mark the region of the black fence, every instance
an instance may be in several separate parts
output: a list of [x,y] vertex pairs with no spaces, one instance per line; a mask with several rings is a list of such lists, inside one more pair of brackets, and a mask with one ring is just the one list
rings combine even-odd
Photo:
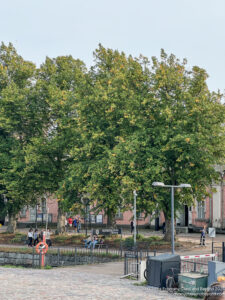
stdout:
[[[68,266],[84,264],[101,263],[108,262],[116,260],[121,259],[121,252],[115,249],[103,248],[90,249],[83,247],[77,247],[65,248],[49,248],[47,252],[44,257],[44,266],[49,266],[53,267],[62,266]],[[37,254],[34,246],[33,249],[23,248],[16,248],[8,252],[8,247],[4,252],[4,248],[0,253],[0,265],[17,265],[29,267],[38,268],[42,266],[42,257],[41,253]]]
[[151,250],[150,249],[149,244],[140,242],[140,243],[137,242],[135,248],[133,244],[126,243],[122,242],[118,243],[120,244],[113,244],[115,243],[109,244],[96,244],[94,248],[92,247],[94,246],[86,247],[85,248],[85,244],[79,244],[74,247],[68,248],[59,247],[59,249],[70,249],[75,249],[75,248],[81,252],[85,252],[86,253],[91,251],[94,253],[109,254],[116,255],[122,257],[120,258],[125,257],[125,253],[128,251],[134,252],[134,251],[142,253],[143,256],[148,256],[150,252],[151,253],[155,252]]
[[141,260],[144,260],[148,258],[146,257],[152,256],[156,256],[156,251],[146,251],[138,250],[140,251],[134,250],[132,251],[128,251],[124,252],[124,275],[130,276],[135,278],[138,279],[139,273],[139,265]]
[[48,251],[45,257],[45,265],[53,266],[68,266],[85,264],[100,263],[108,262],[120,259],[121,257],[119,252],[108,251],[108,249],[96,248],[98,249],[92,249],[84,248],[75,247],[71,248],[62,248],[52,249]]

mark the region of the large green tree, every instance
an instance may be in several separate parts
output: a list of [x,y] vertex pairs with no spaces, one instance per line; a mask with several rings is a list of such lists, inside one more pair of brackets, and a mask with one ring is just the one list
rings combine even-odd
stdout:
[[[108,223],[114,224],[114,218],[118,208],[126,209],[130,207],[132,193],[126,193],[121,187],[125,181],[124,174],[117,173],[110,167],[114,156],[114,148],[139,129],[139,122],[137,122],[138,113],[142,99],[142,94],[146,91],[149,79],[148,73],[141,65],[138,60],[117,51],[106,49],[101,44],[94,54],[95,65],[90,69],[89,77],[86,88],[87,93],[77,105],[78,123],[80,134],[80,145],[71,150],[71,155],[73,158],[73,163],[69,166],[66,178],[62,185],[61,191],[63,196],[66,200],[82,202],[82,195],[88,194],[91,199],[93,208],[96,212],[104,210],[108,217]],[[138,184],[133,179],[133,189]],[[144,57],[141,63],[145,63]]]
[[[154,181],[161,181],[167,184],[176,185],[183,183],[189,183],[193,186],[191,190],[186,189],[176,190],[175,199],[175,212],[185,204],[192,205],[195,199],[199,201],[204,199],[207,194],[208,188],[211,183],[219,179],[219,175],[214,168],[215,164],[221,164],[224,158],[225,138],[224,132],[225,108],[220,101],[222,96],[218,93],[210,93],[206,81],[208,76],[204,70],[196,66],[187,71],[186,61],[181,62],[173,55],[169,56],[162,50],[160,60],[152,58],[152,64],[149,68],[150,79],[149,92],[145,94],[138,113],[142,119],[140,129],[130,136],[123,146],[118,145],[117,165],[128,177],[128,182],[135,178],[135,182],[141,181],[139,190],[141,195],[145,195],[141,202],[148,210],[149,204],[147,191],[152,193],[152,199],[158,210],[163,210],[166,221],[166,239],[170,239],[170,227],[171,209],[170,192],[163,189],[153,189],[150,184]],[[129,149],[133,156],[125,155],[123,149]],[[135,151],[135,144],[141,150]],[[137,139],[138,135],[142,138]]]
[[77,103],[82,98],[82,94],[85,93],[86,71],[84,63],[79,60],[75,60],[70,56],[66,57],[62,56],[54,59],[46,58],[45,62],[38,71],[36,86],[36,91],[39,101],[45,102],[45,112],[46,116],[42,123],[42,128],[40,134],[32,139],[30,144],[26,147],[26,159],[27,163],[26,172],[26,176],[30,175],[34,177],[30,183],[30,188],[40,195],[45,194],[52,194],[58,201],[58,231],[59,233],[65,230],[65,209],[67,207],[58,193],[59,186],[63,179],[68,166],[72,161],[70,153],[71,147],[76,147],[79,142],[77,128]]
[[1,148],[0,177],[1,193],[7,201],[4,202],[4,210],[8,213],[9,219],[8,231],[15,231],[16,220],[15,220],[18,213],[23,206],[31,202],[32,196],[26,185],[28,179],[23,176],[23,171],[26,165],[24,149],[31,139],[37,134],[41,120],[39,113],[40,106],[37,102],[37,98],[33,92],[33,85],[35,81],[36,69],[34,64],[23,59],[16,51],[12,44],[6,45],[2,44],[0,48],[0,130]]
[[73,162],[69,167],[68,176],[63,185],[65,198],[80,196],[84,193],[88,193],[97,209],[103,209],[109,214],[114,215],[118,207],[125,209],[131,208],[133,199],[132,192],[135,188],[138,192],[138,209],[147,213],[151,213],[155,210],[163,210],[166,220],[167,234],[166,239],[170,237],[170,191],[162,189],[155,189],[151,186],[153,181],[162,181],[169,184],[191,183],[192,190],[176,190],[175,201],[175,211],[184,204],[193,205],[194,199],[201,200],[207,195],[207,189],[213,180],[217,180],[218,175],[214,168],[215,164],[221,163],[224,157],[224,106],[220,102],[221,94],[210,92],[207,86],[207,76],[206,71],[196,66],[189,70],[186,65],[186,61],[181,62],[173,55],[168,56],[162,49],[160,61],[153,57],[150,64],[146,58],[135,59],[122,53],[100,46],[95,53],[95,64],[90,73],[91,82],[87,89],[89,94],[83,100],[78,108],[79,126],[81,133],[81,146],[72,150]]

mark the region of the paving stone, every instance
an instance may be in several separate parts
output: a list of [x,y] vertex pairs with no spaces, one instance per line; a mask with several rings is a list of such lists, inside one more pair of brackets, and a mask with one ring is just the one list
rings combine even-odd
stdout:
[[34,300],[38,299],[47,300],[53,299],[56,300],[61,299],[65,300],[70,299],[89,300],[126,300],[130,299],[135,300],[166,300],[178,300],[191,299],[178,295],[174,295],[167,292],[155,288],[139,286],[134,285],[134,281],[126,279],[120,279],[120,277],[115,275],[97,274],[87,271],[87,267],[82,270],[82,267],[78,266],[77,267],[63,268],[57,268],[48,270],[32,269],[28,269],[6,268],[0,267],[0,300],[23,300],[30,299]]

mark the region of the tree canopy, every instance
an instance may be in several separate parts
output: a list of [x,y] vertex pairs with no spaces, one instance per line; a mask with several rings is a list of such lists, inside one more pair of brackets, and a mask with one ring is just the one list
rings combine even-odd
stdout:
[[159,60],[154,56],[150,61],[145,57],[134,58],[116,50],[106,49],[101,45],[94,51],[94,65],[88,70],[83,62],[70,56],[61,56],[53,59],[47,58],[39,69],[19,56],[13,46],[1,44],[0,53],[0,129],[1,149],[0,176],[1,194],[5,195],[17,212],[23,205],[47,192],[55,195],[59,202],[60,215],[71,208],[84,206],[83,198],[88,196],[93,209],[96,213],[104,210],[108,216],[108,220],[112,223],[118,208],[125,211],[132,208],[134,188],[138,191],[137,204],[138,211],[150,215],[156,210],[162,210],[167,220],[170,220],[170,201],[169,190],[152,188],[152,181],[161,181],[167,184],[191,183],[192,190],[176,190],[175,205],[176,210],[183,204],[192,205],[194,199],[201,200],[207,195],[209,185],[219,178],[214,166],[223,162],[225,145],[224,122],[225,108],[221,101],[223,95],[208,90],[207,83],[207,72],[196,66],[188,69],[186,60],[180,61],[173,54],[168,55],[162,50]]

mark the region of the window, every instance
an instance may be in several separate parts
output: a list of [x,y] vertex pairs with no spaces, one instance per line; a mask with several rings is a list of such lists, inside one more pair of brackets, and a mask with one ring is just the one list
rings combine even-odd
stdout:
[[198,218],[201,219],[205,219],[205,201],[199,201],[197,205],[197,210]]
[[121,212],[120,208],[119,208],[115,216],[116,219],[121,219],[122,221],[123,217],[123,212]]
[[46,199],[44,198],[42,198],[41,203],[41,209],[42,213],[46,213]]
[[33,222],[36,220],[36,209],[31,207],[30,210],[30,221]]
[[99,215],[96,216],[96,223],[98,223],[102,224],[103,222],[103,216],[99,214]]
[[20,216],[21,218],[25,218],[26,217],[27,207],[24,207],[20,212]]
[[91,223],[94,223],[92,224],[96,223],[96,221],[95,218],[96,220],[95,215],[91,214],[90,214]]
[[139,212],[138,214],[137,212],[137,219],[140,220],[144,219],[143,213]]

